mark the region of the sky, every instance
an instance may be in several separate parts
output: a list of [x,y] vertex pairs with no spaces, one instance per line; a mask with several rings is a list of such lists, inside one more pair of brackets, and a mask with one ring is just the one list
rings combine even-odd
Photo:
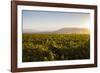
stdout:
[[70,27],[75,28],[89,28],[90,23],[89,25],[90,19],[90,15],[89,13],[85,13],[71,12],[65,12],[51,11],[43,11],[29,10],[23,10],[22,13],[22,17],[23,31],[29,31],[27,30],[35,31],[33,30],[44,31],[52,31],[57,30],[62,28],[66,28]]

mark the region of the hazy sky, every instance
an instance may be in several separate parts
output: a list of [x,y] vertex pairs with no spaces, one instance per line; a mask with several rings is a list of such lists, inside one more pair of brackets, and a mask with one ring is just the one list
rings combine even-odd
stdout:
[[81,28],[89,28],[90,23],[89,25],[90,19],[90,14],[86,13],[77,13],[73,12],[75,13],[69,12],[71,13],[67,12],[63,12],[49,11],[43,11],[29,10],[23,10],[22,13],[22,18],[23,16],[22,20],[23,26],[23,31],[32,30],[48,31],[58,30],[59,29],[67,27],[73,27],[78,28],[76,27]]

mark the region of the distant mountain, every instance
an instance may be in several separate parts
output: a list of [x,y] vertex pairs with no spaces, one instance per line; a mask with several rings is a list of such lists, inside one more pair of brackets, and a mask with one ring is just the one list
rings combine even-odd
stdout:
[[32,30],[27,30],[22,33],[35,33],[40,34],[38,33],[43,34],[76,34],[74,33],[79,34],[89,34],[89,32],[90,34],[89,29],[85,28],[61,28],[61,29],[54,31],[44,31]]
[[85,28],[64,28],[60,29],[54,32],[54,33],[63,34],[70,34],[74,33],[81,34],[88,34],[89,33],[89,29]]

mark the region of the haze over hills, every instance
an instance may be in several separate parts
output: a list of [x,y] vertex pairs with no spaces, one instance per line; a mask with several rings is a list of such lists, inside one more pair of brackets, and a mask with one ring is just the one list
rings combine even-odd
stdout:
[[88,34],[89,33],[89,29],[85,28],[63,28],[61,29],[60,29],[54,32],[54,33],[67,34],[77,33],[80,34]]
[[44,34],[76,34],[74,33],[79,34],[89,34],[89,32],[90,34],[89,29],[85,28],[61,28],[61,29],[53,31],[46,31],[34,30],[27,29],[25,32],[25,29],[23,33],[31,33]]

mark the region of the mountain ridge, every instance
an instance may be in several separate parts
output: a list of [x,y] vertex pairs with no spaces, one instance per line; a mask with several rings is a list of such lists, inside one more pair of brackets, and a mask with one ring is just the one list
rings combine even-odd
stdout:
[[40,31],[36,30],[29,30],[26,32],[22,32],[25,33],[35,33],[40,34],[38,33],[43,34],[89,34],[89,32],[90,34],[89,29],[85,28],[63,28],[53,31],[42,31],[38,30]]

